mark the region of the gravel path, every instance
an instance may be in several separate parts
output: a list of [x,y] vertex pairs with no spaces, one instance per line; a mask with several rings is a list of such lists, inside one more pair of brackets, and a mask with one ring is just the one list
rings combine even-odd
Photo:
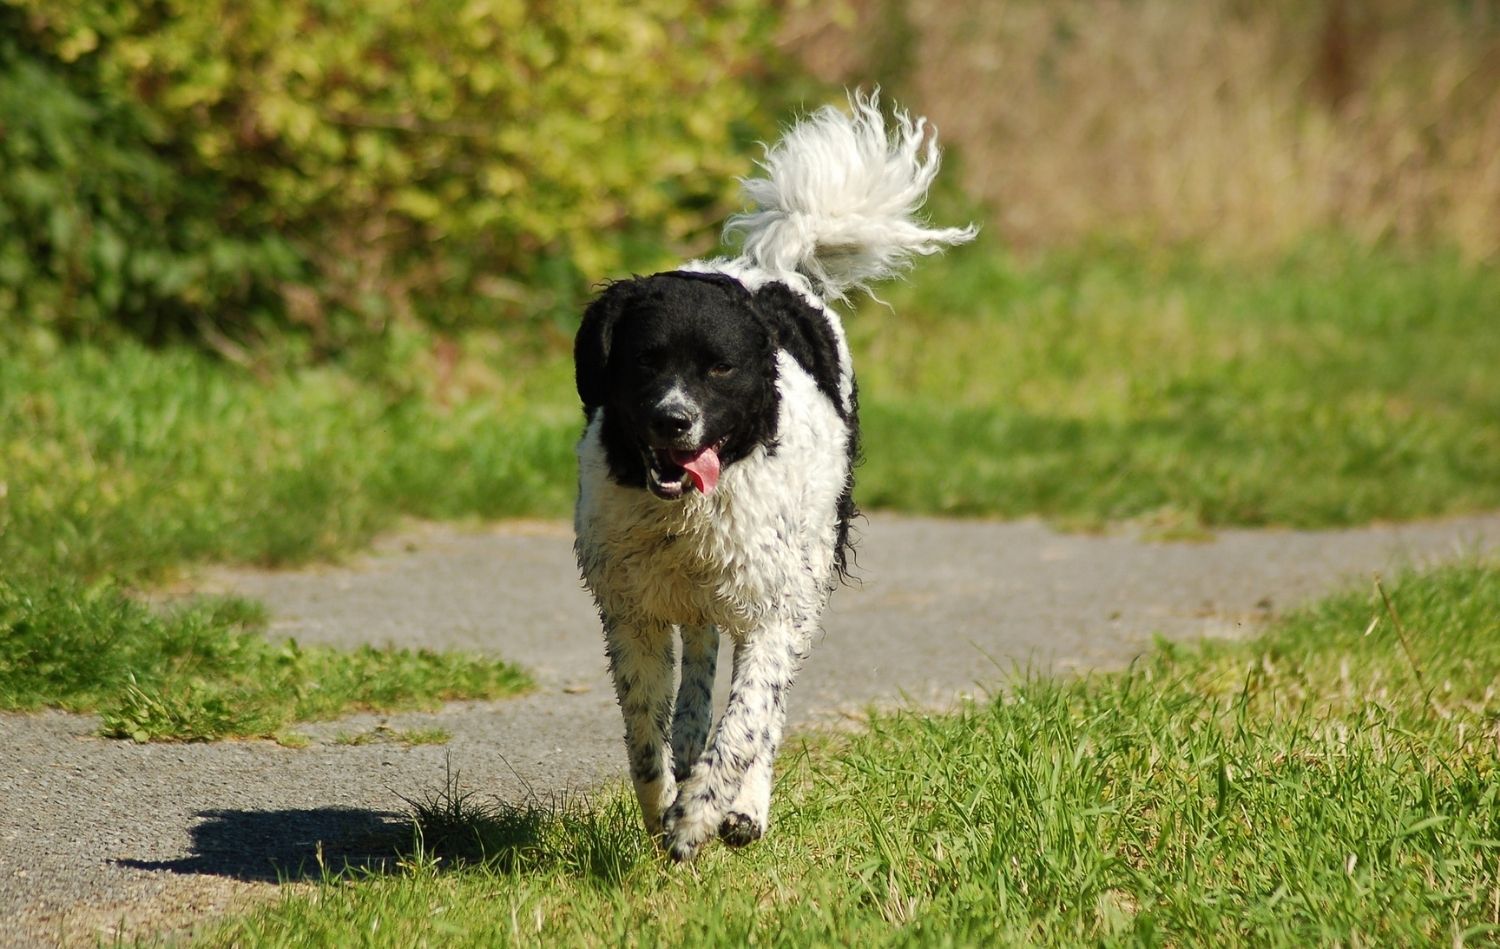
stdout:
[[[495,703],[456,704],[431,715],[363,716],[306,728],[312,746],[293,750],[265,742],[141,746],[93,737],[94,719],[58,713],[0,716],[0,738],[9,760],[0,773],[0,946],[47,945],[191,925],[316,870],[317,854],[356,855],[400,824],[403,800],[442,788],[450,764],[467,790],[510,797],[586,787],[624,775],[619,728],[591,605],[576,580],[567,525],[515,522],[478,531],[427,525],[390,538],[350,565],[281,573],[216,569],[202,576],[197,589],[246,593],[269,603],[275,632],[307,642],[470,648],[491,651],[529,667],[540,686],[531,696]],[[1205,543],[1155,543],[1123,536],[1064,536],[1038,523],[951,522],[878,516],[863,525],[859,561],[862,584],[837,593],[822,640],[791,698],[798,725],[835,722],[875,703],[911,701],[938,706],[1000,680],[1016,668],[1056,671],[1117,667],[1147,647],[1153,632],[1176,639],[1240,634],[1270,615],[1349,581],[1368,582],[1369,574],[1500,547],[1499,513],[1437,522],[1336,532],[1226,531]],[[383,721],[395,728],[441,727],[454,736],[445,746],[336,745],[335,736],[372,730]]]

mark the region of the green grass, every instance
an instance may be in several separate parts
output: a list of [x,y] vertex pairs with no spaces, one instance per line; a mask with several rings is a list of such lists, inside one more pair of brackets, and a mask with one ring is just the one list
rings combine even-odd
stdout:
[[295,744],[300,740],[290,728],[300,721],[332,718],[352,710],[432,708],[447,699],[504,697],[529,688],[530,678],[510,664],[480,655],[366,647],[351,651],[273,641],[264,635],[264,610],[240,598],[199,601],[168,612],[151,611],[109,584],[89,589],[67,584],[17,584],[0,577],[0,710],[27,710],[47,706],[99,714],[101,735],[144,741],[194,741],[233,737],[269,737]]
[[396,873],[331,879],[312,893],[292,892],[206,936],[204,945],[342,945],[356,932],[364,945],[607,945],[648,945],[1308,944],[1391,945],[1483,943],[1500,938],[1500,703],[1493,674],[1500,665],[1500,568],[1466,563],[1389,583],[1390,609],[1368,589],[1339,596],[1285,619],[1257,641],[1162,649],[1126,672],[1069,681],[1024,678],[995,700],[950,716],[880,715],[861,734],[814,736],[782,760],[771,835],[742,853],[711,847],[692,868],[672,868],[647,845],[626,791],[609,791],[595,803],[501,805],[441,790],[414,806],[419,843]]
[[408,747],[420,745],[445,744],[451,740],[452,734],[443,728],[411,729],[393,729],[383,724],[366,731],[354,733],[340,733],[333,738],[333,744],[349,746],[360,746],[374,744],[400,744]]
[[1332,526],[1451,513],[1500,506],[1500,376],[1490,368],[1500,364],[1500,273],[1439,255],[1411,259],[1323,244],[1279,263],[1224,265],[1180,254],[1161,257],[1110,247],[1025,265],[978,250],[923,264],[918,276],[889,294],[893,310],[868,306],[847,322],[859,363],[869,463],[859,472],[859,497],[869,507],[964,515],[1043,516],[1082,527],[1135,518],[1185,528],[1236,525]]
[[[216,560],[282,564],[335,556],[363,543],[402,514],[432,517],[499,517],[566,510],[573,492],[572,445],[580,426],[578,409],[556,396],[560,368],[555,361],[530,382],[495,381],[483,396],[445,407],[434,399],[362,380],[353,367],[274,373],[263,379],[185,349],[151,350],[126,341],[111,347],[25,348],[18,358],[0,360],[0,560],[14,573],[150,580],[187,561]],[[547,386],[548,400],[530,398],[535,385]]]
[[225,560],[278,565],[335,556],[360,545],[403,513],[436,517],[507,515],[561,510],[572,493],[570,467],[578,413],[569,407],[517,410],[524,386],[492,386],[489,397],[452,408],[358,380],[352,370],[311,370],[260,379],[187,350],[150,350],[137,345],[52,347],[35,343],[18,346],[19,358],[0,359],[0,710],[54,707],[99,713],[103,735],[141,740],[195,740],[263,735],[296,744],[295,723],[360,710],[430,708],[447,699],[493,698],[517,693],[530,683],[523,671],[489,656],[365,647],[351,652],[268,640],[258,611],[238,601],[194,606],[162,616],[131,600],[128,588],[158,581],[194,560]]

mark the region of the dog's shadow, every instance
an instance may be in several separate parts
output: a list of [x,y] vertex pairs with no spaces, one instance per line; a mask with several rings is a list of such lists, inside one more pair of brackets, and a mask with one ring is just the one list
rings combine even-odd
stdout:
[[244,881],[285,882],[315,879],[353,869],[379,873],[392,871],[403,853],[410,853],[413,832],[410,815],[362,809],[333,807],[260,811],[212,810],[199,812],[200,822],[191,829],[191,855],[171,860],[155,861],[124,858],[113,860],[114,865],[140,870],[226,877]]

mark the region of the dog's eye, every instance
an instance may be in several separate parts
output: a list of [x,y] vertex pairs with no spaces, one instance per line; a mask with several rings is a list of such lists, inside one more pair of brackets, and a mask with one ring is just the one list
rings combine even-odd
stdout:
[[734,372],[735,366],[725,362],[719,362],[710,367],[709,371],[709,375],[716,377],[724,377],[729,375]]

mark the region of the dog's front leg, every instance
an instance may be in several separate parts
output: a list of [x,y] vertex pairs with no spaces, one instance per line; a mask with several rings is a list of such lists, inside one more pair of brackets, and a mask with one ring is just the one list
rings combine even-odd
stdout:
[[[782,736],[785,718],[785,696],[806,653],[806,637],[790,624],[779,622],[752,632],[736,641],[731,689],[728,702],[710,745],[679,789],[677,798],[663,819],[664,844],[674,860],[691,860],[704,843],[722,832],[729,843],[747,843],[761,835],[768,801],[760,803],[762,787],[768,799],[771,764]],[[740,814],[731,809],[741,798],[747,778],[756,781],[757,814]],[[753,837],[745,825],[754,825]]]
[[605,617],[606,652],[624,722],[626,746],[632,780],[647,831],[654,836],[662,831],[662,812],[671,804],[676,790],[669,739],[673,697],[674,649],[671,625],[647,621],[625,623]]
[[719,632],[715,626],[706,624],[701,626],[681,626],[683,651],[682,666],[671,736],[674,776],[678,782],[685,781],[704,750],[712,718],[713,704],[712,698],[719,645]]

